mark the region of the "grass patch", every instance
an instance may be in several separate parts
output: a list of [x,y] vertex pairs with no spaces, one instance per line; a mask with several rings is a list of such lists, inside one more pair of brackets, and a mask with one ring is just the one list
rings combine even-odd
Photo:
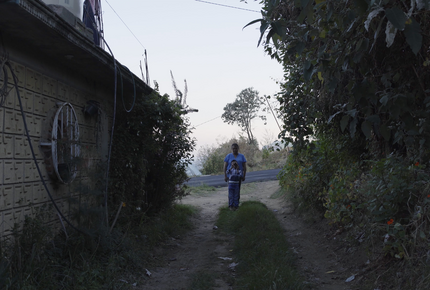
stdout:
[[61,232],[56,235],[50,233],[51,226],[47,225],[42,215],[31,218],[27,218],[21,231],[17,232],[8,240],[4,240],[0,246],[0,289],[86,289],[135,289],[134,283],[140,284],[144,278],[142,274],[149,266],[160,262],[155,261],[152,256],[153,248],[170,237],[181,235],[193,227],[190,218],[197,210],[193,207],[186,205],[176,205],[152,217],[148,217],[143,214],[141,219],[131,220],[127,223],[118,223],[110,235],[107,230],[100,229],[88,235],[82,235],[68,228],[68,238]]
[[275,199],[285,196],[286,194],[285,190],[281,187],[269,197],[271,198],[269,199]]
[[189,191],[191,195],[198,196],[208,196],[216,192],[217,188],[212,186],[209,186],[203,183],[201,184],[202,185],[189,187]]
[[305,288],[301,278],[294,266],[294,257],[290,250],[282,229],[274,214],[268,210],[264,204],[256,201],[248,201],[243,203],[239,209],[233,212],[225,208],[221,209],[217,225],[222,231],[235,236],[234,246],[233,251],[237,259],[239,264],[236,269],[238,274],[234,284],[235,288],[252,289],[288,289],[293,290]]
[[251,183],[249,183],[241,184],[241,188],[240,193],[241,195],[245,195],[251,193],[255,193],[255,190],[257,186],[255,182]]

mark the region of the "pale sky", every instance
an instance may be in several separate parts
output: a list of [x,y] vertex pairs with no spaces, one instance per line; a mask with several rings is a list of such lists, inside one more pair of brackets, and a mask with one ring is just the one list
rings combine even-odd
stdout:
[[[150,86],[154,88],[154,79],[159,85],[160,93],[175,97],[170,74],[172,70],[178,90],[184,91],[184,78],[188,85],[187,105],[200,111],[188,114],[191,123],[195,128],[192,135],[197,141],[196,154],[201,146],[211,146],[237,135],[240,130],[238,126],[225,124],[220,117],[226,104],[234,102],[236,95],[246,88],[252,87],[262,95],[273,95],[280,90],[275,81],[282,79],[283,73],[281,65],[265,54],[261,46],[257,48],[259,34],[259,23],[243,29],[245,25],[261,16],[259,12],[246,11],[192,0],[133,0],[129,1],[119,0],[104,0],[102,6],[105,38],[116,59],[131,70],[136,76],[141,76],[139,62],[144,60],[143,53],[147,49],[150,82]],[[262,121],[253,121],[254,133],[260,143],[270,135],[275,139],[280,130],[271,114],[267,116],[268,123],[265,127]],[[260,11],[261,5],[251,0],[247,5],[237,0],[207,0],[209,2],[251,10]],[[114,9],[128,27],[119,19]]]

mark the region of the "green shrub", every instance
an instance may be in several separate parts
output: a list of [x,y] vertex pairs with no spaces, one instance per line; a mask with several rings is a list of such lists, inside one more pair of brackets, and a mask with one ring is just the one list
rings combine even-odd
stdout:
[[175,101],[171,101],[167,95],[162,96],[154,92],[151,94],[137,98],[133,110],[129,113],[123,111],[118,114],[114,138],[114,143],[111,163],[110,182],[110,190],[113,194],[111,200],[115,207],[121,202],[125,202],[128,206],[124,209],[124,215],[130,210],[130,214],[135,213],[134,208],[142,208],[141,214],[146,211],[157,211],[170,206],[177,198],[186,195],[183,184],[187,178],[186,169],[192,158],[191,153],[196,142],[190,137],[189,121],[181,111],[181,107]]

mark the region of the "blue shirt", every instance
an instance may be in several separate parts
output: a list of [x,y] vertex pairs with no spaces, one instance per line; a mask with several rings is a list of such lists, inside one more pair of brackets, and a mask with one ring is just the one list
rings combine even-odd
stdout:
[[235,158],[233,154],[234,153],[230,153],[225,157],[224,162],[225,162],[229,163],[227,165],[227,169],[228,171],[231,167],[231,162],[232,160],[236,160],[238,162],[239,168],[242,172],[243,170],[243,163],[246,163],[246,159],[244,155],[240,153],[239,152],[236,158]]

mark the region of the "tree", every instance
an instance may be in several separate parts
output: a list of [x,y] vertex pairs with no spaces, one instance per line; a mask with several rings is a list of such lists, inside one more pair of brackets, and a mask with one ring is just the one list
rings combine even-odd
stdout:
[[258,117],[264,121],[266,121],[266,115],[257,116],[261,109],[264,113],[265,109],[265,104],[263,99],[259,97],[259,92],[252,88],[248,88],[243,90],[236,96],[236,100],[232,103],[228,103],[224,108],[224,112],[222,118],[225,123],[232,124],[237,124],[247,135],[249,144],[255,143],[256,141],[252,132],[252,120]]
[[388,154],[393,151],[426,153],[427,145],[430,141],[430,76],[428,50],[430,43],[429,30],[430,0],[416,1],[386,0],[380,1],[314,0],[282,0],[276,1],[264,0],[262,11],[263,17],[250,23],[260,23],[261,36],[258,44],[263,43],[267,53],[284,65],[286,79],[278,98],[283,112],[285,133],[293,137],[291,141],[301,141],[306,145],[306,138],[318,132],[334,132],[339,135],[348,134],[354,139],[364,140],[378,144],[381,154]]

